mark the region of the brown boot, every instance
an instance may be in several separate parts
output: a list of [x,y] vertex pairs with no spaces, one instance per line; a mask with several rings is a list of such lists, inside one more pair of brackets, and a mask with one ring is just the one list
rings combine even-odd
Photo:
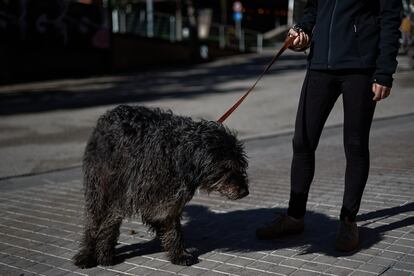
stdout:
[[287,235],[296,234],[301,234],[304,230],[304,219],[296,219],[285,214],[283,214],[278,216],[275,220],[269,224],[259,228],[256,231],[256,235],[258,239],[265,240],[279,238]]
[[359,242],[359,233],[358,228],[356,222],[350,222],[347,217],[343,220],[340,220],[336,238],[335,246],[336,250],[340,251],[347,252],[355,250],[358,246]]

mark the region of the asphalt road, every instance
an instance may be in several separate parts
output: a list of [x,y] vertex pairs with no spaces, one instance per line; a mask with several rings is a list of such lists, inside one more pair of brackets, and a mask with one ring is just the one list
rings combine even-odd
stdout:
[[[190,116],[196,119],[216,120],[228,107],[232,105],[253,82],[274,53],[270,49],[260,55],[254,54],[228,58],[206,64],[185,68],[162,70],[155,72],[141,72],[135,74],[52,81],[14,85],[0,87],[0,178],[41,172],[71,167],[80,165],[82,154],[87,138],[98,118],[106,110],[122,103],[138,104],[172,109],[177,114]],[[270,73],[264,77],[255,90],[235,113],[225,122],[229,127],[236,130],[242,139],[265,136],[292,130],[300,90],[305,73],[305,58],[304,54],[287,53],[275,65]],[[407,69],[405,57],[401,57],[399,70],[395,77],[395,82],[391,97],[377,105],[375,118],[381,118],[414,113],[414,71]],[[333,125],[342,123],[342,107],[339,99],[326,125]]]

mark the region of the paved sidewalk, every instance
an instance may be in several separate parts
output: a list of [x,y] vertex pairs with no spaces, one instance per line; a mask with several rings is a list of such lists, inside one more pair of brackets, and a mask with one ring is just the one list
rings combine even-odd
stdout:
[[[371,142],[371,173],[363,199],[359,219],[362,243],[361,249],[350,254],[340,254],[333,249],[333,245],[343,189],[344,159],[342,145],[342,131],[340,127],[330,127],[324,131],[317,154],[317,169],[309,200],[305,234],[294,237],[268,242],[255,240],[254,228],[272,217],[274,212],[284,211],[287,205],[289,189],[289,170],[291,155],[291,134],[248,140],[246,144],[250,162],[251,195],[239,201],[228,201],[214,194],[209,196],[202,194],[196,195],[187,208],[184,220],[184,230],[188,247],[196,248],[201,262],[191,267],[183,267],[170,264],[158,244],[138,220],[125,221],[122,227],[118,254],[123,254],[125,261],[112,267],[101,267],[85,270],[74,267],[70,260],[77,248],[82,229],[83,220],[82,216],[83,200],[80,169],[76,168],[25,177],[0,180],[0,275],[174,275],[406,275],[414,275],[414,114],[374,121]],[[132,228],[137,234],[130,235]]]

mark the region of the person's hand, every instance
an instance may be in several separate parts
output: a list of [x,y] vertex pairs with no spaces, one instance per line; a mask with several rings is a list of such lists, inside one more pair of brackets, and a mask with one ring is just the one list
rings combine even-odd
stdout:
[[391,89],[390,87],[384,86],[377,83],[373,83],[372,90],[375,95],[374,94],[373,100],[375,101],[379,101],[383,99],[384,99],[390,95]]
[[309,43],[310,38],[309,37],[306,33],[302,31],[298,31],[293,28],[292,27],[289,31],[289,36],[291,36],[296,37],[292,44],[293,51],[294,50],[301,50],[305,48],[306,48]]

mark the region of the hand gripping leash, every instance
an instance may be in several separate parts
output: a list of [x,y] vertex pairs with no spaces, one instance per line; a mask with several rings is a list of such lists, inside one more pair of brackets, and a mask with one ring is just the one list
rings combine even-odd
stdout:
[[220,117],[217,122],[219,123],[223,123],[238,107],[255,87],[257,84],[261,79],[270,69],[274,63],[281,55],[287,48],[291,46],[296,36],[288,36],[285,41],[283,46],[277,53],[259,76],[254,83],[237,102]]

